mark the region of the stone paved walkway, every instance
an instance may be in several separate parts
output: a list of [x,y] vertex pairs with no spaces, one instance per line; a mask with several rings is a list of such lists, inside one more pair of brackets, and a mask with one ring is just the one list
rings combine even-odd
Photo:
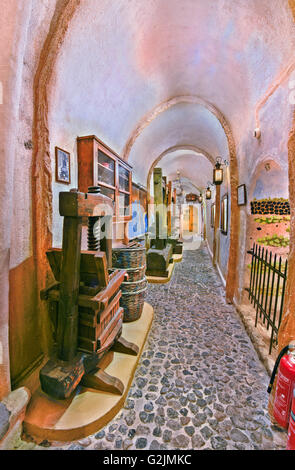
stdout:
[[124,407],[114,420],[96,435],[62,447],[69,449],[208,449],[246,450],[285,449],[286,435],[271,425],[267,412],[267,387],[269,378],[254,349],[234,308],[225,303],[223,289],[206,250],[202,248],[195,251],[185,251],[183,262],[176,265],[173,277],[169,284],[150,284],[146,300],[155,308],[155,318]]

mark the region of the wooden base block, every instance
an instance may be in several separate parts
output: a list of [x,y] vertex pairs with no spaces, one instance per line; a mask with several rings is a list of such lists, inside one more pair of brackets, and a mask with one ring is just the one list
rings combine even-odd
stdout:
[[172,244],[173,248],[173,255],[181,255],[183,252],[183,242],[178,239],[168,239],[168,243]]
[[99,370],[94,374],[88,374],[83,376],[81,383],[84,387],[111,393],[119,395],[122,395],[124,391],[124,387],[123,383],[119,379],[108,374],[104,370]]
[[151,248],[147,253],[147,267],[146,274],[147,276],[162,277],[169,277],[169,265],[173,255],[173,246],[169,243],[163,250]]
[[110,355],[103,358],[104,363],[99,362],[99,366],[103,368],[105,373],[120,380],[125,387],[122,395],[102,391],[86,387],[80,383],[75,392],[68,398],[64,400],[57,400],[50,397],[39,389],[33,394],[27,410],[23,425],[25,439],[32,440],[38,444],[45,440],[54,443],[78,440],[95,433],[113,419],[123,406],[133,379],[137,364],[143,349],[145,341],[151,326],[153,318],[153,308],[145,302],[141,318],[131,323],[123,324],[122,334],[128,343],[134,343],[139,348],[138,356],[112,351],[113,359],[108,365]]
[[77,358],[70,362],[66,362],[55,360],[49,360],[45,366],[40,371],[40,382],[43,391],[54,398],[59,399],[64,399],[69,397],[79,384],[85,372],[83,362],[83,358],[80,354]]
[[162,283],[166,283],[170,282],[175,267],[175,263],[180,261],[182,260],[182,256],[180,255],[173,255],[173,262],[169,264],[168,271],[168,275],[167,277],[159,276],[146,276],[148,282],[151,283],[157,283],[161,284]]
[[133,355],[133,356],[137,356],[139,352],[139,349],[137,345],[133,343],[129,342],[121,336],[112,347],[112,351],[120,352],[121,353]]
[[99,361],[97,369],[90,374],[85,374],[81,381],[81,385],[87,388],[91,388],[95,390],[98,390],[116,394],[122,395],[124,391],[124,386],[121,380],[116,377],[114,377],[104,371],[111,363],[114,357],[114,352],[110,351]]

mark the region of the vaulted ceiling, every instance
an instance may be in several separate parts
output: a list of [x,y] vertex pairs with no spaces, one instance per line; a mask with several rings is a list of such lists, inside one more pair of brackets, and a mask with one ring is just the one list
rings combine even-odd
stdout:
[[[154,160],[170,149],[179,149],[170,160],[172,176],[177,168],[183,168],[185,176],[197,185],[206,186],[210,166],[201,159],[180,150],[192,145],[208,156],[228,158],[228,142],[222,126],[218,119],[219,112],[225,117],[238,144],[242,134],[252,123],[256,104],[279,73],[293,58],[295,41],[293,20],[287,0],[182,0],[83,0],[74,17],[60,52],[56,68],[52,111],[55,122],[66,123],[76,135],[95,134],[120,154],[125,155],[133,166],[136,181],[146,184],[148,172]],[[168,154],[164,161],[168,172],[169,160]]]
[[[190,181],[195,185],[194,191],[198,190],[201,191],[205,190],[208,182],[212,181],[212,164],[205,156],[195,151],[183,150],[179,149],[170,152],[164,155],[156,166],[162,167],[162,172],[169,180],[174,181],[178,179],[178,171],[182,183]],[[191,187],[190,191],[192,191]]]

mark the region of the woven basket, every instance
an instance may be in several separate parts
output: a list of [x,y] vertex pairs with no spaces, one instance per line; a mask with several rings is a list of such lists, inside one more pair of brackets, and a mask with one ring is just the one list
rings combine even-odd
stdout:
[[[146,266],[145,265],[138,268],[133,268],[125,269],[128,275],[128,282],[135,282],[144,279],[146,270]],[[110,271],[115,271],[118,269],[113,269]]]
[[121,285],[121,289],[122,293],[129,293],[127,292],[134,293],[140,291],[146,287],[147,287],[147,279],[144,277],[143,279],[133,282],[127,281],[129,282],[123,282]]
[[120,300],[120,306],[124,308],[124,313],[123,322],[130,322],[138,320],[141,316],[143,310],[145,295],[146,289],[147,291],[147,286],[142,289],[136,292],[122,292],[122,296]]
[[144,265],[139,268],[135,268],[127,269],[128,279],[129,282],[135,282],[144,279],[146,270],[146,266]]
[[115,268],[128,269],[133,268],[137,268],[141,267],[145,265],[146,257],[146,252],[145,247],[138,247],[136,248],[114,248],[112,252],[112,266]]

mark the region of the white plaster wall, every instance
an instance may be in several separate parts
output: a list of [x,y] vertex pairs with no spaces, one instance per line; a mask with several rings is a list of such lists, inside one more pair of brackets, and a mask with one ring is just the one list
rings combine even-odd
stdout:
[[252,123],[245,133],[238,146],[238,153],[239,169],[241,177],[241,183],[247,184],[249,188],[258,166],[261,161],[275,160],[284,172],[285,176],[284,180],[280,179],[275,186],[270,184],[270,189],[274,195],[283,193],[287,196],[286,190],[288,186],[288,150],[287,145],[293,117],[294,105],[290,101],[290,94],[289,83],[292,79],[292,74],[284,81],[267,101],[259,113],[261,134],[261,138],[257,139],[253,137],[253,132],[256,125],[255,120],[255,109],[252,113]]
[[33,116],[34,110],[33,83],[42,47],[48,33],[50,24],[50,20],[54,12],[55,6],[55,1],[47,0],[33,0],[29,11],[28,28],[26,33],[23,37],[24,41],[24,46],[22,62],[22,71],[19,77],[21,81],[21,87],[16,121],[14,123],[15,133],[14,137],[15,141],[15,158],[14,179],[13,202],[13,214],[11,218],[13,225],[11,236],[10,268],[13,268],[32,255],[32,188],[31,184],[32,174],[32,138]]
[[[1,40],[0,55],[0,77],[2,93],[0,105],[0,199],[1,210],[0,225],[0,332],[0,400],[10,389],[10,372],[8,326],[9,322],[9,269],[24,260],[30,253],[30,164],[30,157],[23,159],[25,153],[19,154],[19,142],[23,142],[27,135],[23,130],[23,125],[30,127],[32,120],[32,110],[25,112],[22,106],[22,100],[25,96],[24,87],[28,94],[33,82],[33,74],[26,74],[26,65],[25,58],[32,25],[31,18],[36,12],[37,23],[39,23],[39,14],[33,9],[37,2],[28,0],[24,2],[3,0],[1,4],[0,31]],[[31,42],[31,54],[38,53]],[[53,8],[56,2],[51,2]],[[39,10],[41,2],[37,4]]]
[[[251,214],[250,203],[253,198],[283,197],[288,199],[289,195],[288,162],[288,144],[289,134],[292,124],[294,109],[294,105],[291,100],[291,91],[289,83],[295,78],[293,73],[283,81],[265,103],[259,114],[261,133],[261,138],[258,140],[253,137],[253,130],[256,126],[255,117],[255,113],[252,114],[252,123],[241,140],[238,146],[238,156],[240,179],[240,184],[246,184],[248,196],[248,201],[246,207],[240,207],[240,235],[239,258],[238,274],[239,278],[238,283],[238,294],[241,298],[244,286],[244,274],[246,267],[246,252],[249,247],[250,241],[246,239],[247,225],[247,217]],[[270,163],[271,167],[271,171],[266,171],[264,167],[265,163]]]
[[212,193],[211,200],[206,200],[206,223],[207,221],[206,228],[206,235],[210,250],[213,255],[213,251],[214,231],[214,227],[215,226],[211,227],[211,207],[213,203],[214,205],[216,198],[216,194],[215,185],[212,189]]
[[230,236],[231,228],[230,230],[231,210],[231,199],[230,176],[230,167],[224,167],[224,180],[220,190],[220,212],[221,210],[221,204],[223,196],[227,194],[228,196],[228,231],[226,235],[222,233],[219,228],[218,235],[219,238],[218,243],[218,255],[217,262],[225,280],[227,275],[228,269],[228,263],[230,244]]

